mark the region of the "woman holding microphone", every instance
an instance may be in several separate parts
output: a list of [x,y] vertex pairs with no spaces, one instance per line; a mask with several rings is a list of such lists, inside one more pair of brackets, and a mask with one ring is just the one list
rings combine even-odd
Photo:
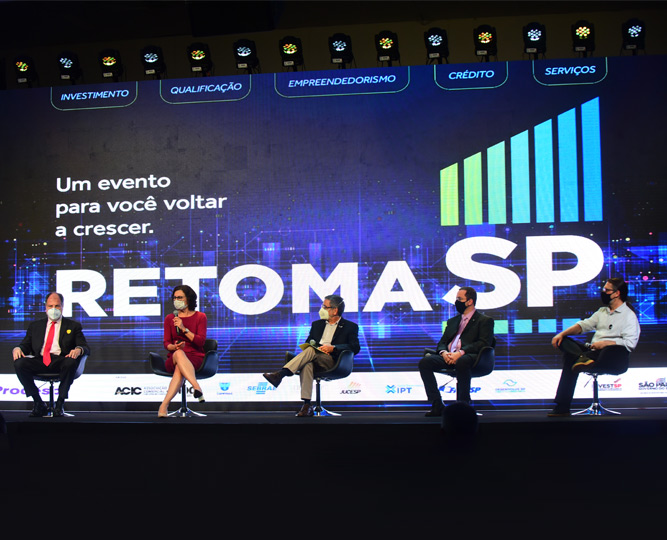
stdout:
[[168,416],[168,406],[170,402],[180,389],[185,378],[194,388],[194,395],[200,402],[204,402],[203,392],[196,378],[195,372],[201,367],[205,355],[204,348],[207,330],[207,319],[205,314],[199,311],[195,311],[197,304],[197,296],[193,289],[186,285],[179,285],[173,290],[172,298],[175,311],[164,318],[164,346],[169,352],[165,365],[167,372],[174,372],[165,397],[159,408],[158,417],[162,418]]

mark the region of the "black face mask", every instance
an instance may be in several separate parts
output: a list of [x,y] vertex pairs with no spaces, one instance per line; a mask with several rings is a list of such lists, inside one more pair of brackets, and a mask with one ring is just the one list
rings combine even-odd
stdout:
[[455,307],[458,313],[463,314],[466,309],[466,304],[467,303],[456,300],[455,303]]
[[[603,305],[609,305],[612,299],[611,300],[611,295],[606,293],[603,289],[600,294],[600,298]],[[613,294],[613,293],[614,292],[610,293]]]

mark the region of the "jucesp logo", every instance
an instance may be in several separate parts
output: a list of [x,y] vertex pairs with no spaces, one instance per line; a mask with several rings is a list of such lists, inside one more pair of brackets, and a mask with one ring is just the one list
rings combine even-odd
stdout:
[[[595,98],[580,105],[579,128],[577,124],[577,107],[564,112],[555,119],[549,119],[533,127],[532,144],[529,134],[530,130],[526,130],[464,159],[461,166],[458,162],[440,170],[441,226],[460,226],[460,201],[463,200],[464,225],[580,222],[580,208],[583,204],[583,221],[602,221],[601,140],[599,98]],[[533,198],[536,202],[533,215],[530,202]],[[483,201],[485,194],[489,206],[484,210]],[[462,179],[463,197],[459,193]],[[506,170],[509,163],[509,178]],[[579,200],[580,191],[584,196]]]
[[347,388],[342,390],[341,394],[351,395],[358,394],[361,392],[361,384],[354,382],[350,382],[350,383]]

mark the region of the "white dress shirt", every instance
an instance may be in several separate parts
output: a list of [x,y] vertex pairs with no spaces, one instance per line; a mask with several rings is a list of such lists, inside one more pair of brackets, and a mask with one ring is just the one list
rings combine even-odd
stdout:
[[[61,318],[54,322],[55,327],[52,346],[50,351],[51,355],[61,355],[61,349],[59,343],[59,334],[62,322],[62,318]],[[40,353],[43,357],[45,347],[49,332],[51,327],[52,321],[49,319],[46,326],[46,330],[44,336],[44,342]]]

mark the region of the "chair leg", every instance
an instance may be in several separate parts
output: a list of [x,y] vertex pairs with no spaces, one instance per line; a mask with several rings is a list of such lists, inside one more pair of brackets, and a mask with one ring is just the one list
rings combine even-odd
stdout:
[[592,404],[586,409],[572,413],[572,415],[593,415],[597,416],[608,415],[619,415],[622,413],[608,409],[607,409],[601,405],[599,398],[599,391],[597,379],[598,373],[589,374],[593,380],[593,391],[594,395]]
[[49,400],[47,408],[47,413],[43,416],[48,417],[53,417],[54,409],[55,405],[54,394],[54,382],[55,381],[51,380],[49,382],[50,386],[49,393]]
[[316,379],[316,404],[314,408],[314,417],[340,416],[341,414],[329,411],[322,407],[321,402],[321,398],[320,379]]
[[203,417],[207,416],[207,415],[193,411],[187,407],[187,391],[186,386],[184,381],[181,388],[181,406],[178,410],[171,413],[167,416],[188,417]]

